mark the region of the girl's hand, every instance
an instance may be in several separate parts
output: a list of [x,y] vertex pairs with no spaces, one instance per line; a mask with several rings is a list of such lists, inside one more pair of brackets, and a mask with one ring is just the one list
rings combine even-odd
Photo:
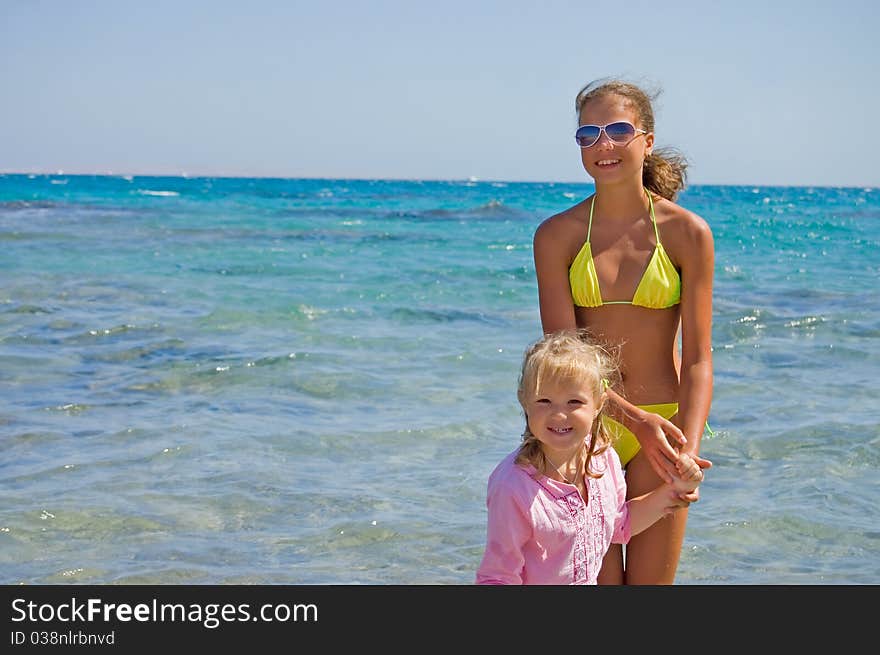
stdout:
[[[629,402],[609,387],[605,392],[611,401],[620,407],[629,419],[628,426],[638,441],[653,470],[664,482],[671,483],[677,475],[676,464],[678,460],[678,451],[688,443],[683,431],[672,422],[658,415],[644,410]],[[712,463],[692,453],[693,458],[701,468],[709,468]]]
[[679,498],[688,503],[697,502],[699,499],[699,486],[704,478],[703,469],[712,467],[712,463],[710,461],[682,452],[679,455],[679,459],[676,465],[678,476],[672,486],[679,492]]
[[664,488],[664,500],[665,498],[663,513],[666,517],[680,509],[688,507],[691,502],[695,501],[690,499],[695,493],[686,494],[677,491],[673,485],[667,484]]
[[680,453],[676,465],[676,469],[680,478],[686,481],[692,481],[701,482],[703,479],[702,469],[692,456],[686,453]]
[[659,477],[667,483],[671,483],[677,474],[676,464],[678,460],[678,451],[673,447],[673,443],[680,447],[688,442],[682,431],[672,422],[656,414],[640,410],[638,414],[632,417],[634,423],[633,432],[639,443],[652,468]]

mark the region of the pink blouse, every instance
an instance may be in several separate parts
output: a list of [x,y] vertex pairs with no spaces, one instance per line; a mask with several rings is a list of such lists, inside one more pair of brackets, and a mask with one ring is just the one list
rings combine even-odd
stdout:
[[522,584],[539,585],[596,584],[603,557],[612,543],[628,543],[630,536],[630,520],[624,475],[617,452],[610,447],[591,461],[592,472],[605,472],[600,478],[586,478],[588,500],[586,504],[575,486],[551,479],[541,474],[531,465],[520,466],[514,463],[516,451],[504,458],[493,471],[488,479],[487,498],[488,517],[486,549],[476,575],[476,584]]

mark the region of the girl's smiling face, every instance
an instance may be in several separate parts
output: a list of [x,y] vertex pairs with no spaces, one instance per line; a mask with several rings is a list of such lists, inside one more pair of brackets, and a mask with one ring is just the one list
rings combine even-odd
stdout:
[[528,417],[528,425],[531,432],[541,443],[546,452],[552,457],[556,456],[560,458],[583,446],[585,440],[590,433],[600,408],[601,398],[594,397],[587,386],[571,380],[548,380],[541,383],[532,397],[527,400],[525,409]]
[[[610,140],[604,131],[594,145],[581,149],[582,163],[588,174],[597,181],[606,182],[613,182],[626,179],[632,175],[641,179],[641,170],[644,160],[653,150],[654,136],[651,132],[644,134],[638,132],[627,144],[618,144]],[[587,101],[580,110],[579,125],[596,125],[603,126],[619,121],[626,121],[641,130],[640,118],[629,102],[620,95],[608,94]]]

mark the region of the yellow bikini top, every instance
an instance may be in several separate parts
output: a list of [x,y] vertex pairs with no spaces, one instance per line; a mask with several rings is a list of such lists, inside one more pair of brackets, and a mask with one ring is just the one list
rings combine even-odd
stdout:
[[572,297],[574,305],[584,307],[596,307],[612,304],[629,304],[654,309],[662,309],[674,306],[680,302],[681,288],[680,275],[667,254],[660,240],[651,195],[646,191],[649,203],[649,210],[657,242],[650,260],[631,301],[624,300],[612,301],[603,301],[600,293],[599,282],[591,250],[590,240],[595,194],[591,202],[588,231],[586,240],[569,268],[569,278]]

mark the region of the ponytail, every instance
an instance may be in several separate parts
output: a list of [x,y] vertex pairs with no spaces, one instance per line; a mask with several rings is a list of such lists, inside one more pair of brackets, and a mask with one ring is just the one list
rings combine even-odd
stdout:
[[643,185],[650,191],[670,201],[674,201],[678,193],[686,186],[686,170],[688,165],[684,155],[671,148],[656,149],[645,158],[643,169]]

